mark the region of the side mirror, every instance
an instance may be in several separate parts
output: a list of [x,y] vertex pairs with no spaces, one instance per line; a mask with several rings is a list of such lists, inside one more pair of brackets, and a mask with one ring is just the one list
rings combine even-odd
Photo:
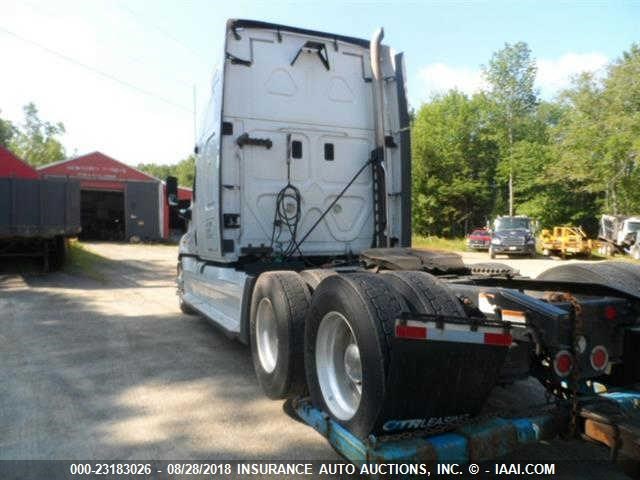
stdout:
[[178,206],[178,189],[177,178],[169,175],[166,179],[166,185],[167,201],[170,206]]
[[192,216],[192,212],[191,207],[187,208],[184,208],[179,210],[179,216],[185,220],[187,221],[191,221]]

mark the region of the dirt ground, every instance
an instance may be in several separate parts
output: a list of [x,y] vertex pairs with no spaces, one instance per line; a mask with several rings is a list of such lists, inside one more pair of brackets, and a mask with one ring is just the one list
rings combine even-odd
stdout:
[[47,275],[5,275],[0,278],[0,459],[234,459],[238,458],[337,459],[336,454],[316,432],[284,414],[282,402],[271,401],[262,395],[254,374],[249,350],[226,337],[201,318],[182,314],[177,305],[174,281],[177,247],[116,244],[92,244],[87,248],[111,260],[100,267],[106,283],[58,272]]
[[[177,247],[95,243],[86,248],[109,259],[99,266],[103,281],[61,272],[49,274],[0,274],[0,459],[245,459],[336,460],[340,458],[318,433],[284,413],[283,402],[265,399],[255,379],[249,349],[229,339],[201,317],[183,315],[177,307],[174,280]],[[562,469],[569,475],[556,478],[623,478],[613,466],[585,467],[584,460],[607,459],[605,449],[578,442],[557,441],[527,447],[504,461],[569,461]],[[534,275],[558,261],[546,260],[504,260],[525,274]],[[487,254],[465,253],[467,262],[489,261]]]

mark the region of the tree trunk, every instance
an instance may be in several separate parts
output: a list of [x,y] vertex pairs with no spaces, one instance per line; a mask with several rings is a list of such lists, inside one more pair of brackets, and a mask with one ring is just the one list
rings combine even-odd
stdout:
[[513,187],[513,175],[512,171],[510,171],[509,176],[509,215],[512,216],[514,215],[514,209],[513,202],[514,204]]
[[511,123],[511,119],[509,119],[510,124],[508,128],[509,140],[509,216],[514,216],[514,203],[513,180],[513,161],[512,157],[513,135]]

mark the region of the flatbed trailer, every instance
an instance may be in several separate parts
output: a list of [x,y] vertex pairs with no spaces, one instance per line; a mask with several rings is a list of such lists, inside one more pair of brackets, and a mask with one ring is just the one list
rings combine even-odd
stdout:
[[[439,473],[459,474],[468,472],[468,465],[487,463],[508,455],[527,445],[543,441],[549,441],[561,436],[565,438],[574,436],[609,448],[611,463],[617,463],[632,478],[637,478],[640,459],[640,412],[637,405],[640,401],[640,391],[628,391],[622,390],[609,393],[586,395],[578,402],[579,409],[576,416],[572,416],[572,405],[547,405],[545,409],[537,414],[504,416],[498,414],[469,421],[465,424],[448,429],[441,433],[415,432],[410,434],[381,436],[371,435],[364,440],[352,433],[304,398],[294,400],[293,406],[299,418],[322,435],[341,456],[357,467],[368,465],[368,471],[375,471],[375,466],[380,464],[396,466],[395,474],[382,477],[411,477],[424,476],[427,469],[434,472],[437,464],[456,464],[456,470]],[[487,477],[493,477],[496,472],[492,470],[482,470],[480,474],[488,473]],[[562,467],[555,469],[547,474],[559,474]],[[381,478],[374,474],[369,478]]]
[[576,256],[590,257],[593,250],[600,247],[600,242],[588,238],[582,227],[563,226],[561,227],[554,227],[551,230],[543,229],[540,235],[540,246],[544,256],[558,255],[563,258],[571,255]]

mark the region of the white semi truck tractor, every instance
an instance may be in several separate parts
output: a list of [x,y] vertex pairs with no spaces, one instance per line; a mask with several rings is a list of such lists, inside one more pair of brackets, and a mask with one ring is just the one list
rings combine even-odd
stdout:
[[[477,415],[494,386],[532,373],[561,402],[568,396],[567,382],[584,382],[595,377],[617,385],[640,378],[632,344],[637,338],[635,307],[640,297],[640,269],[618,270],[613,266],[583,266],[580,271],[557,267],[536,280],[519,277],[511,268],[495,263],[467,267],[455,253],[411,249],[410,139],[403,56],[383,44],[381,28],[368,40],[249,20],[228,20],[222,62],[213,78],[210,100],[197,144],[196,178],[188,231],[180,241],[177,274],[178,297],[183,312],[202,314],[230,336],[250,345],[257,378],[265,394],[272,399],[308,397],[312,405],[357,438],[423,429],[436,424],[442,431]],[[579,343],[574,325],[577,298],[581,297]],[[569,292],[564,296],[544,296],[549,289]]]

